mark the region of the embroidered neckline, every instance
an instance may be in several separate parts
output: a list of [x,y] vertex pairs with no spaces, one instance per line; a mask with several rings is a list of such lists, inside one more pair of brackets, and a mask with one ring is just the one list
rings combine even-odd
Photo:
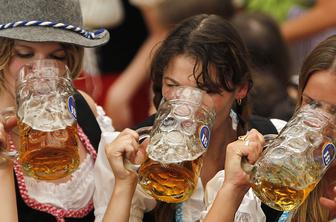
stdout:
[[[54,216],[57,220],[57,222],[65,222],[64,218],[66,217],[81,218],[87,215],[93,208],[93,201],[91,200],[87,205],[87,206],[77,210],[68,210],[56,207],[50,204],[44,204],[37,201],[29,196],[27,188],[24,179],[24,175],[21,166],[17,159],[14,162],[14,171],[17,177],[18,187],[22,198],[27,206],[36,210],[45,212],[50,214]],[[89,140],[79,125],[77,125],[79,139],[83,144],[88,153],[91,155],[94,160],[96,160],[97,155],[96,151],[91,144]],[[9,140],[10,149],[16,150],[12,139]]]

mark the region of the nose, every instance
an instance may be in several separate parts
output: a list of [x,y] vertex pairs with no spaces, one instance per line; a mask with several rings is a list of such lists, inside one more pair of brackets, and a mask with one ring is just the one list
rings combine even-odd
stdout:
[[35,59],[47,59],[48,57],[49,56],[43,53],[39,53],[35,55]]

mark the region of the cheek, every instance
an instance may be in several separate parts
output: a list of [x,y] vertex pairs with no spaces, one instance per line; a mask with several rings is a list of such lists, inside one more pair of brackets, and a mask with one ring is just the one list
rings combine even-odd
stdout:
[[163,97],[166,97],[167,96],[169,91],[169,87],[164,84],[162,86],[162,93]]
[[9,75],[13,77],[15,80],[16,78],[16,77],[18,73],[18,72],[21,68],[26,62],[23,61],[19,59],[14,58],[10,60],[8,67],[8,71]]
[[232,106],[232,100],[226,97],[220,96],[214,96],[213,99],[215,109],[216,113],[216,118],[214,128],[220,127],[227,118],[229,114],[230,110]]
[[214,104],[215,110],[217,114],[227,114],[231,108],[232,107],[233,99],[229,97],[218,96],[214,96],[212,97]]

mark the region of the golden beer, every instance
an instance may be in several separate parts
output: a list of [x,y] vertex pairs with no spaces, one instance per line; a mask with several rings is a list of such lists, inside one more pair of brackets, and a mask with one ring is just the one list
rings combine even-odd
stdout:
[[49,132],[45,131],[35,130],[25,123],[19,122],[20,138],[19,160],[25,174],[34,178],[44,180],[55,180],[66,176],[70,174],[78,168],[80,162],[79,158],[78,149],[77,124],[76,123],[63,129],[54,130]]
[[143,189],[152,196],[156,199],[162,201],[170,203],[177,203],[182,202],[188,199],[192,194],[197,184],[198,179],[202,165],[203,161],[202,155],[196,159],[192,161],[186,161],[179,163],[173,163],[165,164],[154,161],[149,158],[141,165],[138,172],[139,174],[139,182]]
[[140,166],[138,170],[139,182],[145,192],[154,198],[161,201],[171,203],[177,203],[185,201],[191,196],[197,184],[203,161],[203,157],[210,143],[211,129],[215,117],[215,113],[213,107],[212,98],[202,90],[196,88],[178,86],[180,87],[172,87],[165,94],[158,109],[153,126],[149,131],[148,127],[138,128],[139,138],[149,138],[148,144],[146,150],[147,158]]
[[296,189],[288,186],[280,186],[277,184],[273,184],[267,181],[261,181],[257,186],[253,183],[252,187],[255,193],[262,202],[280,211],[289,211],[294,209],[301,205],[308,195],[314,188],[315,184],[310,185],[301,190]]

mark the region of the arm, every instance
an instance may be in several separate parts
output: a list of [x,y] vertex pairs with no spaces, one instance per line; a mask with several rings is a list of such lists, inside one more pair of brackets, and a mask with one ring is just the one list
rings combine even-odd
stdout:
[[[17,213],[16,196],[14,180],[14,176],[12,162],[3,157],[0,156],[0,210],[1,220],[10,222],[14,222],[18,221]],[[6,133],[5,129],[8,130],[12,128],[16,123],[16,119],[4,122],[1,117],[0,126],[0,146],[1,152],[6,145]]]
[[114,221],[127,222],[129,221],[131,204],[133,195],[135,191],[136,185],[136,181],[132,183],[129,183],[120,181],[116,181],[114,189],[109,203],[104,216],[103,221],[105,222]]
[[230,143],[227,147],[225,165],[225,177],[224,182],[214,201],[212,206],[206,217],[203,222],[221,221],[226,222],[230,221],[234,221],[235,214],[245,194],[250,187],[249,176],[241,167],[242,156],[247,156],[249,162],[252,164],[256,161],[262,151],[262,145],[264,142],[263,138],[261,134],[255,130],[251,130],[248,135],[245,141],[237,140],[236,142]]
[[156,45],[165,38],[166,32],[164,28],[160,27],[155,15],[155,9],[151,7],[142,9],[147,25],[149,28],[150,32],[149,36],[142,45],[133,59],[117,80],[108,90],[105,102],[106,113],[113,118],[116,129],[123,129],[127,127],[131,127],[133,124],[131,117],[131,109],[130,105],[132,98],[143,83],[149,79],[149,67],[151,60],[151,56]]
[[335,15],[336,7],[336,1],[328,0],[317,0],[316,5],[305,13],[305,14],[295,19],[284,22],[281,26],[281,29],[284,37],[288,42],[292,42],[308,37],[324,30],[328,28],[336,26],[336,13]]
[[5,161],[4,163],[1,159],[0,168],[0,198],[1,196],[0,205],[0,210],[1,220],[10,222],[14,222],[18,221],[17,212],[16,197],[14,181],[13,167],[11,163],[7,160],[3,160]]
[[138,135],[134,130],[126,129],[120,133],[116,139],[105,147],[105,151],[106,155],[115,177],[115,184],[110,201],[106,210],[103,220],[107,222],[110,221],[129,221],[131,204],[133,195],[134,194],[137,182],[137,174],[134,172],[127,169],[124,165],[124,159],[128,159],[132,162],[136,163],[141,161],[144,157],[144,150],[139,149],[138,139]]

